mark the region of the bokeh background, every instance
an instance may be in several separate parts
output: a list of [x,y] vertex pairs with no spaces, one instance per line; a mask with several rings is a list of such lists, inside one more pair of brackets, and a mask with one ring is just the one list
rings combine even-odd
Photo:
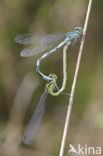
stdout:
[[[26,33],[33,33],[31,34],[40,33],[44,34],[51,33],[62,33],[75,30],[73,29],[79,25],[83,27],[88,4],[88,0],[17,0],[0,0],[0,156],[45,156],[57,156],[59,152],[63,130],[69,98],[70,97],[63,94],[56,97],[47,96],[46,105],[46,109],[41,127],[33,144],[29,146],[24,145],[22,141],[22,136],[26,126],[36,107],[45,86],[45,82],[36,72],[36,60],[43,54],[40,54],[34,57],[22,58],[20,56],[20,52],[25,46],[15,43],[14,39],[17,34]],[[64,155],[67,156],[70,143],[77,148],[78,144],[97,147],[98,146],[102,147],[103,143],[103,42],[103,1],[93,0],[93,4],[90,17],[81,63],[78,78],[75,94],[73,108],[68,133]],[[41,70],[48,75],[50,73],[55,73],[58,75],[59,85],[61,85],[62,81],[62,47],[58,52],[52,55],[43,61],[40,66]],[[70,93],[78,51],[77,49],[70,47],[68,51],[68,56],[67,60],[68,64],[68,81],[64,93]]]

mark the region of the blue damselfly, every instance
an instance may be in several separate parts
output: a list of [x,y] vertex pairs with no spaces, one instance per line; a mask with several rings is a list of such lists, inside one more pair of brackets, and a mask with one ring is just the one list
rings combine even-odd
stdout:
[[[59,48],[72,41],[72,39],[75,44],[75,41],[79,38],[83,31],[84,30],[80,27],[76,27],[74,31],[73,32],[69,32],[61,34],[49,34],[41,37],[41,35],[35,36],[36,35],[32,36],[31,34],[21,34],[16,36],[15,41],[20,44],[31,44],[34,46],[26,48],[21,51],[20,56],[25,57],[33,56],[42,52],[43,51],[48,50],[46,49],[51,49],[51,50],[40,57],[37,61],[37,67],[36,71],[41,75],[44,80],[50,81],[53,78],[50,78],[50,77],[43,74],[39,69],[40,63],[43,59],[47,57],[51,54],[58,50]],[[57,45],[54,49],[53,46],[54,44],[58,44]],[[59,45],[58,43],[59,41]],[[64,41],[61,41],[62,40]]]

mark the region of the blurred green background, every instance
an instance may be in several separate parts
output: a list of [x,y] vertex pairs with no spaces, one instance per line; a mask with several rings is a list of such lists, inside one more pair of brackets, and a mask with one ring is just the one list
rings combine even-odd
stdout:
[[[62,33],[70,31],[73,31],[76,26],[81,26],[83,27],[88,4],[88,0],[27,0],[1,0],[0,3],[0,156],[25,156],[35,156],[58,156],[59,151],[68,104],[69,96],[64,95],[60,95],[57,97],[48,96],[46,103],[46,109],[42,124],[35,140],[31,146],[25,146],[22,141],[22,136],[25,128],[33,112],[36,107],[41,95],[44,90],[45,82],[36,72],[36,61],[42,54],[35,57],[21,58],[20,56],[20,52],[25,46],[15,43],[14,40],[15,36],[22,33],[41,33],[45,34],[50,33]],[[102,146],[103,142],[103,91],[103,42],[103,1],[93,0],[93,4],[90,16],[86,38],[77,83],[74,100],[73,108],[71,116],[70,125],[67,138],[64,156],[68,156],[69,145],[71,142],[76,148],[78,144],[84,145],[86,144],[92,146]],[[58,76],[60,86],[62,82],[62,48],[57,52],[46,59],[41,64],[41,70],[48,75],[50,73],[56,73]],[[70,93],[78,51],[77,49],[70,47],[68,51],[68,80],[66,88],[64,92],[66,93]]]

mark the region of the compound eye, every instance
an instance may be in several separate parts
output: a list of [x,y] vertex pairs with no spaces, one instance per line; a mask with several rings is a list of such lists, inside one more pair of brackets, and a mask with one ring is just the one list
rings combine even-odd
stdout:
[[77,32],[81,32],[82,28],[80,27],[76,27],[75,29]]
[[77,31],[80,29],[77,27],[74,29]]

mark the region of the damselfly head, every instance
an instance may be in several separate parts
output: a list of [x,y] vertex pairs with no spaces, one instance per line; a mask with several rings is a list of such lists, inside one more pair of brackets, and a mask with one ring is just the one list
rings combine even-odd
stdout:
[[55,74],[49,74],[49,77],[56,80],[57,79],[57,75]]
[[75,31],[78,33],[82,33],[83,32],[83,28],[82,28],[79,26],[75,28]]

